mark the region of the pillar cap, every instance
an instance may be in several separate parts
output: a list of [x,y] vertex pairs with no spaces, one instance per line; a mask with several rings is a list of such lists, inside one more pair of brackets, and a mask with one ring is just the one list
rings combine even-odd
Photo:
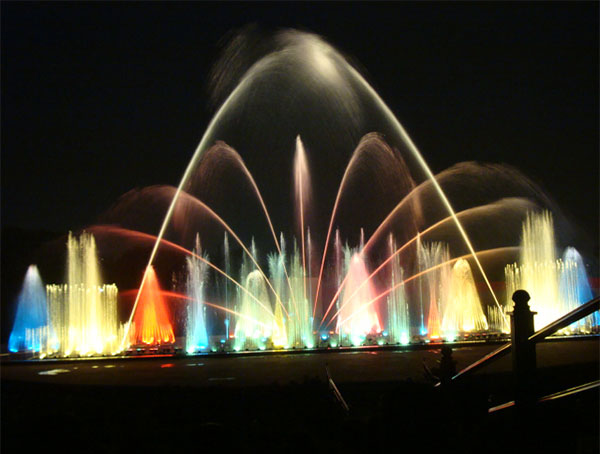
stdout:
[[521,289],[514,292],[512,296],[512,299],[515,304],[513,312],[516,311],[528,311],[534,314],[537,312],[530,311],[530,308],[528,304],[531,298],[527,291]]

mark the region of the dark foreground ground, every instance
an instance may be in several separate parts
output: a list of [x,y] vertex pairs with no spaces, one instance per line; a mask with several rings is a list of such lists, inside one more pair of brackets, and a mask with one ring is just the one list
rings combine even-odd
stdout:
[[[488,415],[488,408],[513,399],[509,356],[446,390],[435,389],[424,372],[423,363],[434,369],[440,356],[439,347],[413,351],[366,351],[341,353],[247,356],[228,358],[209,357],[93,360],[29,363],[2,362],[2,452],[97,452],[101,453],[176,452],[306,452],[348,453],[357,452],[480,452],[485,453],[524,452],[599,453],[599,388],[566,398],[541,404],[531,413],[520,419],[512,408]],[[599,339],[552,342],[538,345],[537,389],[540,396],[599,379]],[[486,345],[457,348],[453,354],[459,370],[497,347]],[[346,413],[327,384],[326,365],[351,410]]]

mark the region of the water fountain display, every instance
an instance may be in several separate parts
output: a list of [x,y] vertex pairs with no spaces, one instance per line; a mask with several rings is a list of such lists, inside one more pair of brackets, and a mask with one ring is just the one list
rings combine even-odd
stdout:
[[73,354],[84,356],[94,354],[108,355],[117,353],[119,349],[119,335],[122,330],[119,323],[117,313],[117,285],[102,284],[95,240],[91,234],[84,232],[78,239],[69,233],[67,245],[68,254],[67,265],[67,284],[52,284],[46,286],[48,313],[47,342],[43,352],[47,355],[69,356]]
[[[551,214],[546,211],[540,213],[529,213],[523,224],[523,229],[520,258],[519,262],[507,265],[505,271],[506,277],[507,295],[511,295],[516,290],[522,288],[530,289],[532,297],[530,307],[538,313],[534,319],[536,330],[542,327],[593,298],[584,264],[578,251],[570,246],[565,249],[562,259],[558,258],[558,251],[555,241],[554,222]],[[566,328],[562,332],[590,332],[594,326],[598,326],[597,313]],[[512,301],[506,301],[507,311],[512,307]]]
[[[277,35],[257,60],[216,68],[215,97],[222,100],[177,187],[155,186],[129,191],[104,215],[102,225],[89,227],[104,244],[134,244],[148,256],[138,288],[127,320],[121,329],[117,315],[117,286],[101,285],[94,237],[84,233],[78,241],[69,235],[68,284],[47,286],[47,303],[39,294],[36,278],[27,274],[10,350],[36,350],[35,343],[23,340],[36,330],[45,331],[42,352],[61,356],[116,353],[130,348],[178,344],[188,355],[218,350],[233,351],[396,344],[463,339],[474,333],[507,333],[510,295],[520,287],[529,290],[538,328],[592,297],[582,256],[570,247],[558,261],[554,220],[562,226],[566,222],[545,193],[517,170],[503,165],[463,162],[434,174],[398,120],[360,73],[326,42],[313,35],[288,30]],[[346,168],[339,172],[311,166],[311,156],[328,152],[334,160],[349,159]],[[589,333],[599,324],[592,316],[569,330]],[[105,264],[119,263],[124,247],[105,257]],[[269,206],[288,211],[272,218]],[[182,277],[169,288],[169,273]],[[260,183],[275,181],[264,194]],[[268,150],[262,158],[253,157],[256,150]],[[48,323],[43,323],[47,305]],[[246,68],[239,73],[230,68]]]

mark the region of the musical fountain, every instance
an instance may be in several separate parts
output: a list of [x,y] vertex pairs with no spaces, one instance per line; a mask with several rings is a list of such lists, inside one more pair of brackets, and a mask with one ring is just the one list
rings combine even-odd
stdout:
[[[464,339],[473,334],[507,333],[510,294],[519,287],[530,291],[539,327],[592,297],[582,256],[573,248],[566,249],[562,260],[557,260],[553,218],[563,226],[567,222],[541,189],[518,171],[508,166],[470,162],[460,163],[435,175],[398,120],[362,75],[331,46],[312,34],[289,31],[278,33],[260,58],[231,66],[229,59],[217,66],[215,90],[222,103],[207,128],[178,186],[157,186],[129,191],[104,216],[104,224],[89,227],[78,242],[69,235],[68,284],[47,286],[47,302],[40,295],[41,282],[28,272],[11,339],[11,349],[37,351],[56,356],[110,354],[165,345],[177,346],[189,354],[222,351],[328,348]],[[128,318],[121,326],[117,316],[117,286],[100,285],[95,239],[103,244],[138,244],[149,256],[139,287],[128,294],[134,296]],[[337,192],[328,191],[336,169],[310,166],[311,157],[327,154],[336,163],[351,152],[348,164],[339,175]],[[570,332],[589,332],[599,325],[596,317],[568,328]],[[275,218],[295,220],[277,231],[268,207],[282,211]],[[119,254],[106,252],[104,266],[119,262]],[[291,209],[283,189],[288,181],[293,189]],[[33,332],[45,332],[43,341],[24,341]],[[332,206],[326,223],[322,205]],[[163,289],[171,274],[171,289]],[[292,169],[290,180],[281,176]],[[246,68],[239,73],[230,68]]]

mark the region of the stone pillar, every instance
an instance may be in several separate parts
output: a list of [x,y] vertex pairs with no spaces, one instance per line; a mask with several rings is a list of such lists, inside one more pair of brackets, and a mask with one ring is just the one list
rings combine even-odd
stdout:
[[513,294],[512,299],[515,303],[514,310],[511,314],[511,331],[513,371],[515,383],[515,403],[518,407],[525,408],[535,404],[536,398],[535,384],[536,368],[536,344],[527,340],[534,332],[534,322],[533,318],[536,312],[531,311],[528,302],[530,298],[529,294],[523,290],[518,290]]

